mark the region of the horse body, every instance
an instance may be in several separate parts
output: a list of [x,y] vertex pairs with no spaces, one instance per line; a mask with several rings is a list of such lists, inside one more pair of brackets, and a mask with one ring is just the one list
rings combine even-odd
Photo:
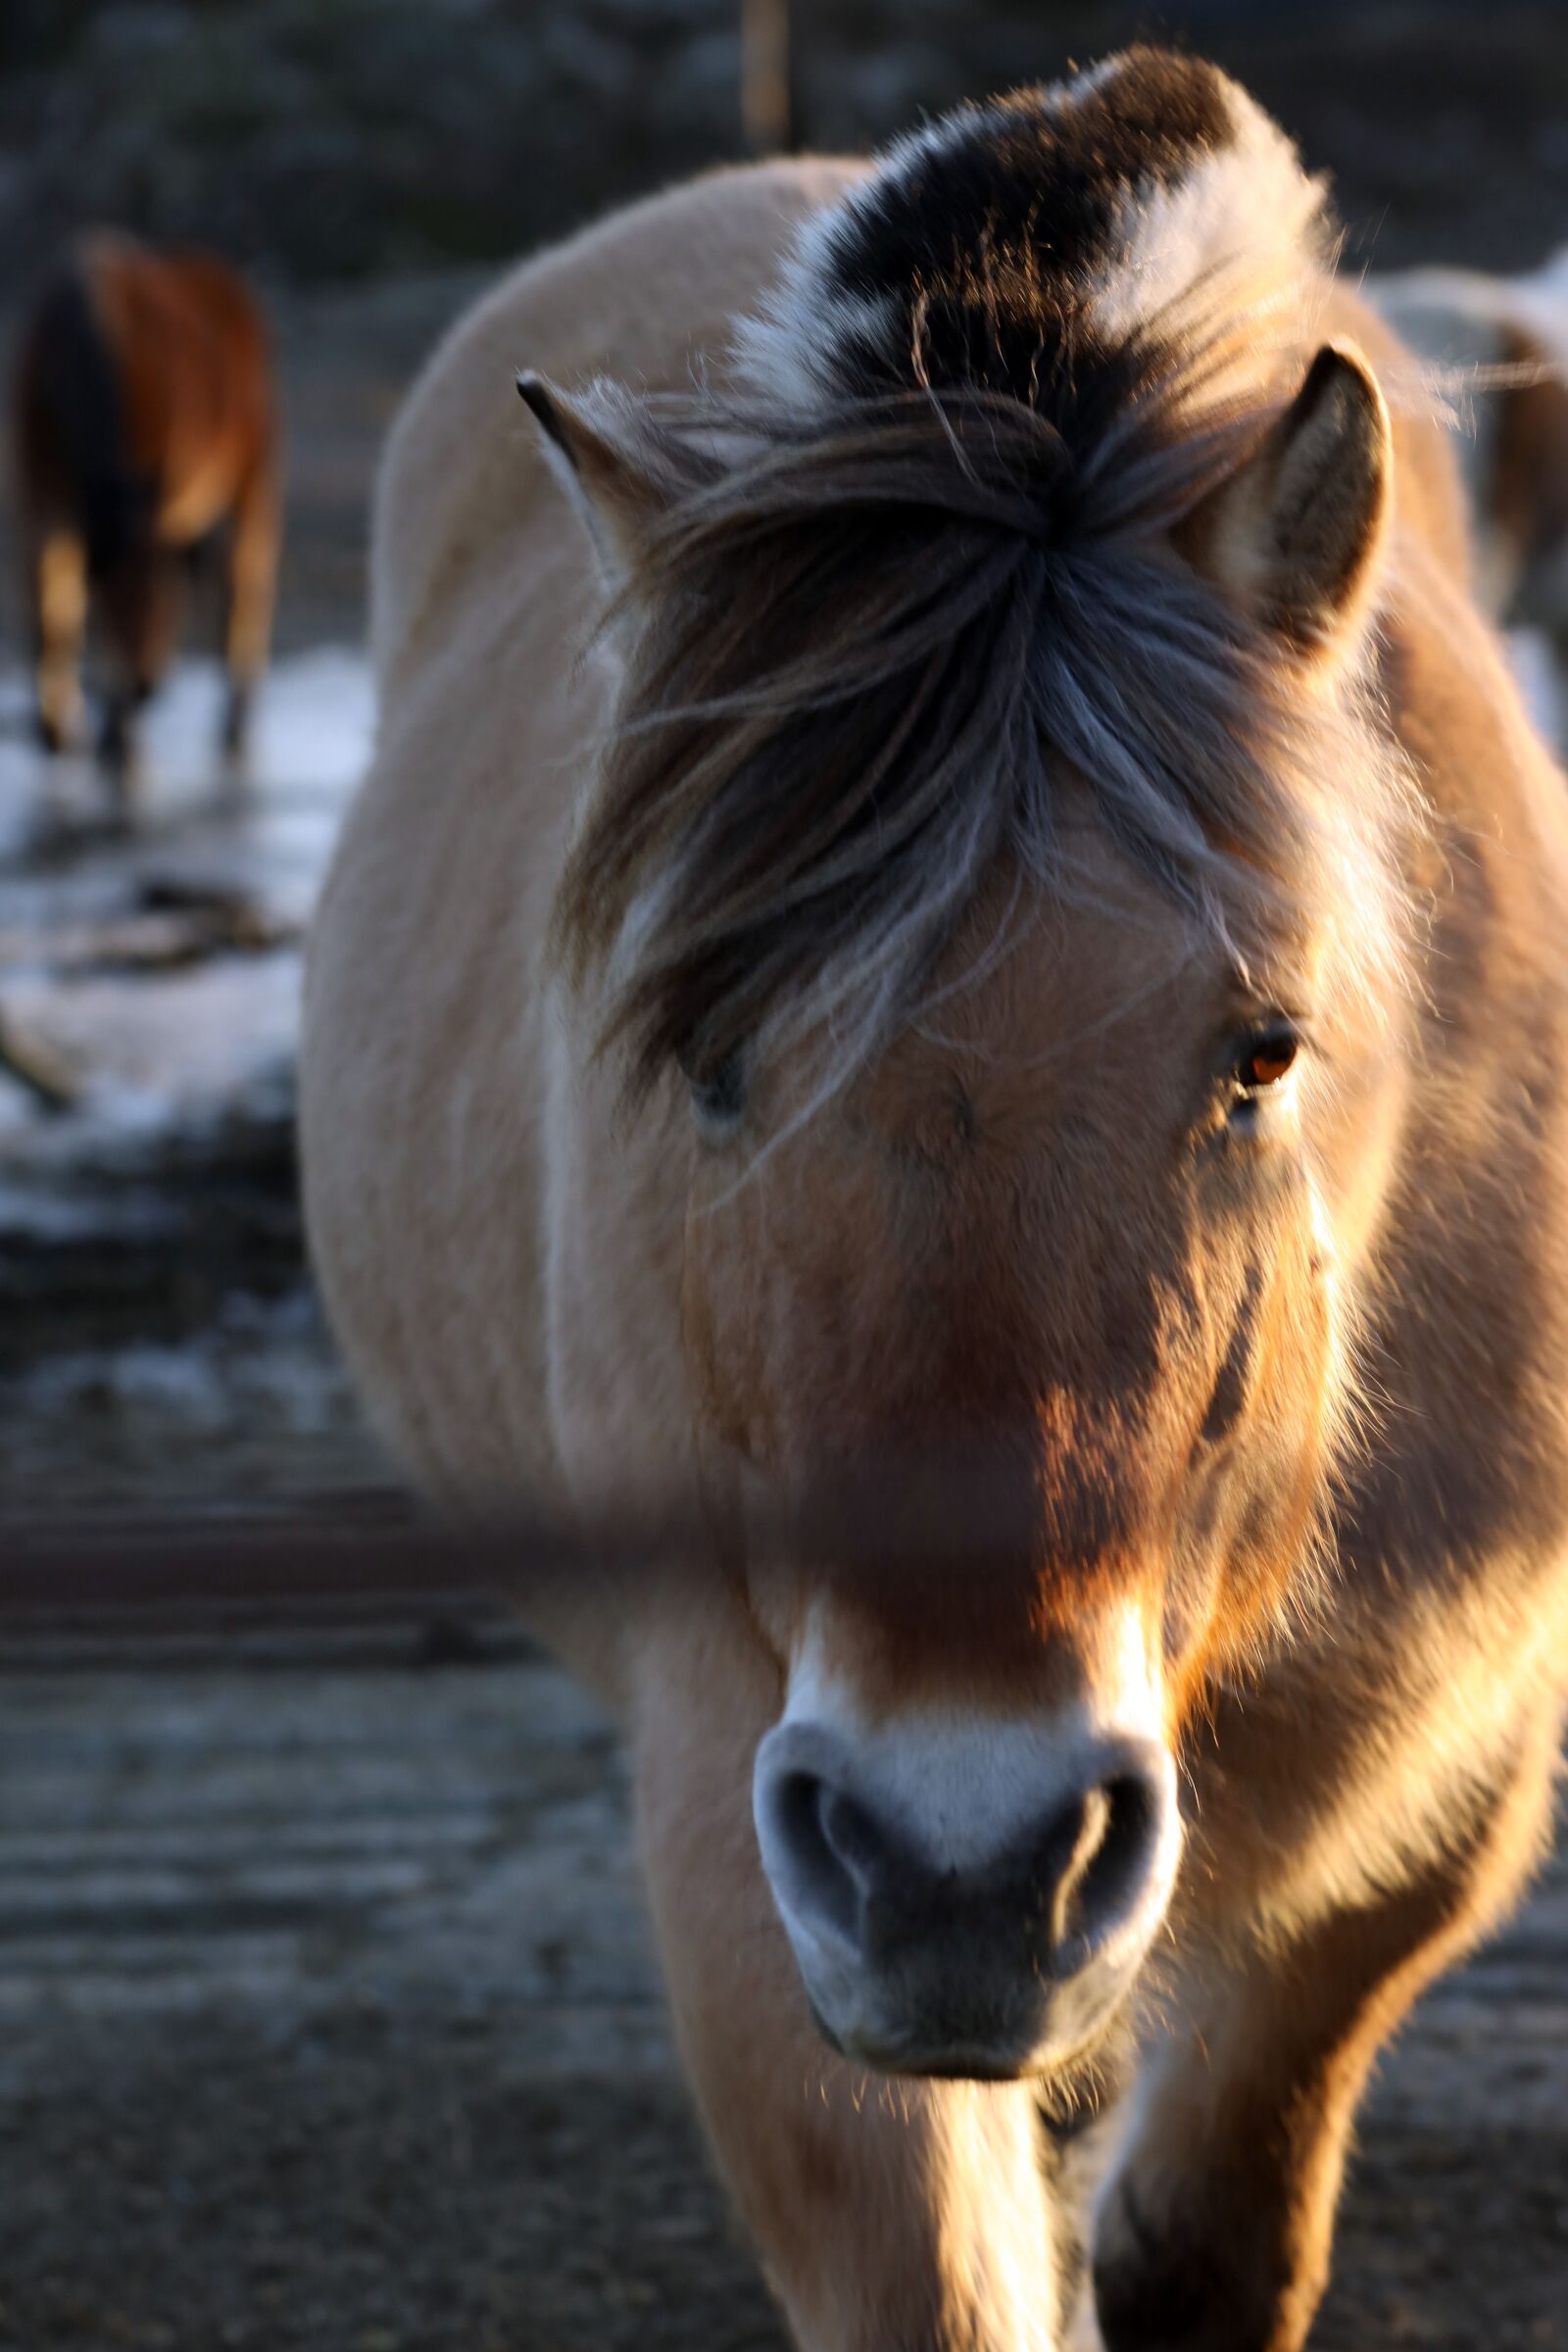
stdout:
[[79,721],[79,665],[90,598],[96,601],[114,674],[104,741],[109,753],[122,752],[130,712],[156,686],[171,657],[178,620],[178,556],[227,522],[225,657],[230,686],[224,740],[237,749],[268,648],[278,548],[276,416],[266,328],[253,297],[233,270],[204,253],[157,255],[117,232],[83,236],[42,287],[23,327],[13,386],[13,441],[26,587],[33,621],[39,728],[51,749],[70,739]]
[[[1063,2218],[1036,2104],[1083,2095],[1145,1993],[1138,2089],[1093,2226],[1099,2320],[1110,2347],[1298,2347],[1320,2291],[1351,2112],[1379,2041],[1521,1884],[1546,1822],[1568,1613],[1562,1368],[1568,834],[1561,788],[1469,598],[1460,490],[1439,426],[1382,402],[1403,355],[1323,266],[1312,191],[1278,132],[1211,70],[1138,51],[1075,82],[940,124],[879,165],[774,165],[662,196],[521,270],[447,340],[395,427],[378,489],[371,600],[381,736],[320,908],[309,974],[302,1109],[308,1215],[328,1302],[371,1412],[429,1488],[467,1500],[545,1493],[582,1507],[700,1486],[745,1563],[738,1578],[550,1595],[543,1630],[620,1708],[634,1754],[641,1847],[680,2041],[712,2140],[803,2345],[1047,2347],[1067,2325]],[[866,1463],[898,1476],[879,1559],[752,1546],[755,1507]],[[1027,1533],[963,1550],[929,1532],[952,1460],[1025,1499]],[[533,380],[510,436],[493,419],[516,364],[599,388],[573,401]]]
[[[1497,621],[1544,629],[1551,639],[1559,667],[1568,639],[1568,259],[1560,255],[1534,274],[1506,279],[1455,269],[1419,269],[1367,280],[1365,296],[1412,352],[1456,375],[1455,404],[1460,413],[1456,447],[1472,504],[1477,592],[1484,609]],[[1465,378],[1480,378],[1472,392]]]

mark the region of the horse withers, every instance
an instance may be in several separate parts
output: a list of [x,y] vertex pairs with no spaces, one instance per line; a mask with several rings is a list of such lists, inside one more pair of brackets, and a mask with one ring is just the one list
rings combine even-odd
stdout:
[[101,634],[110,679],[100,748],[114,760],[124,757],[133,713],[159,684],[175,648],[188,554],[219,531],[225,532],[225,749],[238,752],[269,645],[278,552],[278,418],[266,324],[253,294],[229,265],[204,253],[156,253],[117,231],[84,234],[43,282],[24,320],[15,365],[12,406],[14,470],[26,604],[32,626],[37,725],[44,745],[55,751],[76,738],[82,721],[80,671],[90,607]]
[[[320,907],[309,967],[301,1103],[307,1210],[329,1307],[368,1405],[416,1477],[459,1502],[546,1495],[583,1511],[696,1492],[723,1564],[540,1590],[539,1627],[620,1710],[634,1763],[639,1842],[681,2048],[712,2143],[800,2343],[813,2352],[1046,2352],[1072,2325],[1067,2185],[1040,2118],[1137,2077],[1085,2224],[1100,2328],[1113,2352],[1295,2352],[1322,2288],[1350,2121],[1376,2050],[1418,1993],[1514,1896],[1544,1838],[1561,1713],[1568,1592],[1568,801],[1470,594],[1463,499],[1441,421],[1383,390],[1419,372],[1332,269],[1321,188],[1245,93],[1204,64],[1145,51],[935,123],[872,163],[779,163],[665,194],[526,266],[452,333],[395,425],[376,498],[371,618],[381,730]],[[868,1478],[897,1507],[783,1544],[802,1499]],[[950,1463],[1008,1507],[967,1514]]]

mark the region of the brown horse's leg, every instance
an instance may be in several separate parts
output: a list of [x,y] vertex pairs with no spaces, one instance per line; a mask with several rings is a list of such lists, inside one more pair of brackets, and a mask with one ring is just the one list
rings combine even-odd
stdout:
[[777,1683],[756,1647],[719,1631],[720,1596],[682,1623],[654,1628],[641,1647],[633,1733],[643,1856],[682,2054],[722,2167],[803,2352],[1054,2352],[1059,2340],[1054,2228],[1039,2127],[1029,2086],[882,2081],[832,2056],[816,2034],[760,1870],[750,1802],[754,1749],[778,1710]]
[[30,530],[27,548],[27,585],[33,631],[36,715],[40,739],[50,752],[60,751],[79,733],[81,714],[80,667],[87,603],[85,548],[79,532],[64,523]]
[[1109,2352],[1298,2352],[1327,2279],[1334,2217],[1353,2111],[1377,2050],[1423,1988],[1496,1920],[1543,1852],[1549,1821],[1557,1738],[1554,1724],[1498,1784],[1447,1849],[1395,1892],[1321,1920],[1287,1945],[1254,1950],[1247,1964],[1213,1970],[1186,2032],[1155,2056],[1138,2097],[1131,2145],[1100,2214],[1094,2268],[1102,2333]]
[[228,604],[225,645],[228,691],[223,732],[224,749],[236,754],[244,744],[254,687],[267,662],[270,635],[280,536],[278,503],[273,466],[265,458],[252,468],[236,503],[228,549]]
[[99,740],[100,756],[113,766],[121,766],[130,755],[133,718],[161,682],[173,656],[183,611],[185,581],[176,553],[139,532],[105,571],[100,585],[99,609],[111,670],[109,697]]

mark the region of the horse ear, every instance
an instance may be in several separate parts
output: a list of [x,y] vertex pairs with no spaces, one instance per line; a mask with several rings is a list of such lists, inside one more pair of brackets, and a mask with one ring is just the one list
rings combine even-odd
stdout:
[[1371,593],[1387,521],[1392,479],[1392,441],[1387,408],[1366,361],[1352,346],[1329,344],[1319,350],[1297,396],[1245,464],[1205,498],[1180,532],[1186,554],[1218,586],[1307,653],[1327,654],[1348,640]]
[[664,504],[662,494],[636,460],[630,403],[609,386],[596,386],[576,397],[565,395],[537,374],[525,372],[516,376],[517,391],[542,430],[545,455],[586,525],[608,588],[618,590],[633,563],[639,543]]

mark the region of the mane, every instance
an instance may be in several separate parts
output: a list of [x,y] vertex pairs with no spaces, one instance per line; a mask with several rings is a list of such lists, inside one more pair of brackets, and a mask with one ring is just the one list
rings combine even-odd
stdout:
[[708,1077],[744,1047],[817,1028],[830,1038],[829,1083],[842,1079],[917,1011],[934,966],[1002,857],[1044,891],[1066,889],[1057,819],[1064,774],[1084,784],[1120,849],[1235,952],[1272,913],[1337,911],[1340,971],[1396,960],[1397,896],[1388,839],[1402,802],[1396,757],[1357,662],[1327,687],[1187,565],[1172,543],[1182,519],[1254,446],[1299,382],[1328,263],[1321,195],[1277,128],[1213,68],[1136,50],[1076,81],[965,110],[896,148],[851,195],[809,222],[765,308],[738,328],[731,382],[650,403],[597,386],[600,414],[653,488],[659,512],[631,562],[627,680],[600,782],[557,899],[557,939],[577,981],[604,981],[604,1040],[625,1046],[634,1094],[671,1062]]

